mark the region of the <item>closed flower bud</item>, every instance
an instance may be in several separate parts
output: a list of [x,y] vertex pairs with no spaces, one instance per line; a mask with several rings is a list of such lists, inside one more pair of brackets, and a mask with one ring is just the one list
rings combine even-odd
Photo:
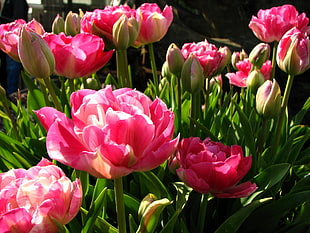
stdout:
[[33,76],[37,78],[46,78],[50,76],[54,72],[55,66],[55,60],[54,56],[47,43],[37,34],[33,32],[26,30],[24,26],[21,31],[21,35],[19,39],[18,49],[18,53],[22,64],[26,71],[30,73]]
[[64,27],[65,23],[63,16],[62,18],[58,13],[54,20],[52,24],[52,32],[55,34],[60,34],[58,33],[63,32],[65,31]]
[[274,81],[266,80],[263,85],[258,88],[256,96],[256,108],[257,112],[265,118],[267,118],[267,119],[276,117],[279,114],[281,106],[281,92],[280,88],[278,84],[274,79]]
[[[143,213],[142,214],[139,226],[137,232],[143,232],[147,233],[154,232],[156,228],[160,218],[160,215],[166,206],[171,204],[172,202],[165,198],[159,200],[153,199],[156,198],[153,194],[149,194],[143,199],[139,208],[139,213]],[[142,209],[141,205],[143,205],[144,212],[140,212],[140,206]]]
[[117,49],[124,50],[131,46],[135,41],[138,35],[140,26],[136,19],[133,17],[128,18],[126,15],[122,15],[115,23],[113,26],[113,40],[114,44]]
[[184,65],[185,60],[180,49],[173,43],[169,46],[169,47],[166,54],[166,58],[167,64],[169,68],[170,72],[178,77],[180,77],[182,69],[183,63]]
[[202,68],[198,60],[195,55],[194,57],[191,53],[184,63],[181,74],[181,79],[184,90],[189,91],[187,92],[194,93],[198,92],[203,88],[204,80],[204,76]]
[[172,74],[168,66],[168,62],[166,61],[165,61],[162,67],[161,73],[162,77],[165,77],[169,79],[171,78]]
[[296,28],[294,28],[285,33],[281,39],[278,46],[277,53],[277,63],[281,70],[289,74],[293,75],[297,75],[301,74],[307,70],[310,66],[310,46],[309,33],[301,31]]
[[231,60],[231,58],[232,54],[230,49],[226,46],[219,48],[219,52],[223,54],[222,55],[223,58],[220,64],[219,65],[218,71],[213,75],[217,75],[221,73],[222,71],[227,65]]
[[264,76],[261,72],[262,71],[257,70],[253,70],[249,75],[247,79],[246,80],[247,87],[254,93],[256,93],[257,90],[264,82],[265,81]]
[[239,69],[236,66],[236,65],[239,61],[243,61],[244,59],[248,58],[248,56],[246,52],[242,49],[242,51],[240,52],[233,52],[233,53],[231,57],[231,63],[234,69],[237,70]]
[[255,67],[258,69],[260,69],[265,62],[269,59],[270,55],[270,48],[269,44],[265,43],[260,43],[254,47],[249,55],[249,59],[250,61],[253,65]]
[[81,29],[80,22],[81,18],[78,13],[74,13],[71,11],[67,14],[64,25],[64,30],[66,35],[74,36],[80,33],[80,27]]

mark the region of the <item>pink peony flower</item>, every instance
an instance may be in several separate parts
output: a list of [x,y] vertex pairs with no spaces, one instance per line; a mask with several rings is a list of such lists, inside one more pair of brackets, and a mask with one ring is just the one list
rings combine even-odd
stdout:
[[296,75],[302,74],[304,72],[310,67],[310,41],[309,39],[310,27],[308,27],[308,31],[301,31],[297,28],[293,28],[286,33],[284,35],[281,39],[278,46],[277,53],[277,63],[280,68],[285,72],[289,74]]
[[263,10],[259,10],[257,16],[253,16],[249,24],[250,29],[251,29],[257,38],[264,42],[280,41],[281,37],[289,30],[294,27],[296,27],[301,30],[307,26],[310,20],[307,18],[305,13],[299,14],[295,7],[289,4],[277,7],[273,7],[269,9]]
[[[236,65],[236,67],[238,71],[235,73],[230,72],[225,75],[229,80],[230,84],[240,87],[246,87],[247,85],[247,79],[252,69],[252,64],[249,60],[248,58],[238,62]],[[270,60],[267,60],[262,66],[260,70],[263,75],[266,81],[270,79],[270,77],[272,69],[272,65]]]
[[230,58],[228,55],[225,47],[218,49],[215,45],[210,43],[207,40],[196,43],[187,43],[183,45],[181,51],[186,60],[189,56],[191,54],[195,55],[198,59],[202,67],[204,72],[203,72],[205,77],[211,77],[219,73],[226,65]]
[[0,174],[0,226],[1,232],[11,232],[26,233],[31,232],[54,233],[58,232],[57,225],[64,225],[70,222],[78,212],[82,202],[82,188],[79,180],[72,182],[65,175],[61,169],[46,159],[42,159],[37,165],[27,170],[23,169],[13,169],[7,172]]
[[35,20],[31,20],[30,22],[26,23],[26,21],[22,19],[18,19],[13,22],[5,24],[1,24],[0,27],[0,49],[6,53],[13,59],[17,61],[21,61],[19,60],[18,51],[18,43],[21,29],[25,24],[25,27],[24,27],[27,31],[31,31],[41,35],[45,32],[43,26]]
[[250,181],[236,185],[247,173],[250,169],[252,164],[252,158],[243,156],[242,148],[240,146],[236,145],[230,147],[218,142],[213,142],[208,138],[202,141],[197,137],[189,137],[181,140],[175,157],[179,160],[179,167],[176,171],[180,179],[195,190],[202,193],[210,193],[214,196],[222,198],[236,198],[245,197],[253,193],[257,188],[256,184],[252,184]]
[[112,44],[113,38],[112,34],[114,25],[122,15],[126,15],[128,18],[135,17],[135,10],[126,5],[121,5],[119,6],[107,6],[103,9],[97,9],[92,12],[86,12],[82,18],[80,22],[81,26],[81,31],[91,33],[96,35],[105,39],[105,42],[110,41]]
[[67,36],[63,33],[57,34],[45,34],[43,37],[48,44],[52,51],[54,55],[56,63],[55,72],[57,75],[64,76],[68,78],[72,78],[83,77],[87,76],[95,72],[104,66],[110,59],[113,53],[113,51],[104,52],[105,45],[103,41],[99,36],[93,35],[89,33],[81,33],[73,37]]
[[135,171],[145,171],[150,170],[158,166],[166,160],[174,151],[178,142],[178,138],[172,139],[174,131],[174,115],[160,99],[152,101],[145,95],[138,91],[127,88],[118,89],[113,91],[111,87],[109,86],[98,91],[84,89],[74,93],[71,96],[72,114],[72,119],[67,118],[64,113],[58,112],[54,108],[46,107],[36,111],[37,116],[47,130],[47,149],[50,157],[62,163],[77,169],[86,171],[96,177],[100,178],[115,179],[129,174]]
[[173,16],[172,7],[166,5],[162,12],[157,3],[144,3],[136,11],[137,15],[136,17],[138,22],[141,22],[140,32],[137,39],[135,44],[138,46],[142,45],[156,42],[162,39],[166,35],[167,31],[173,20]]

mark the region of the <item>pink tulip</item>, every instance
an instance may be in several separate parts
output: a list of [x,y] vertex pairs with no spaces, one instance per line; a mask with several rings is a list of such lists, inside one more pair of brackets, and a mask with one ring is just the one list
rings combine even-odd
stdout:
[[234,145],[230,147],[218,142],[212,142],[209,138],[202,140],[197,137],[189,137],[181,140],[177,151],[176,158],[179,159],[179,163],[180,167],[176,171],[180,179],[195,190],[202,193],[210,193],[214,196],[222,198],[236,198],[245,197],[253,193],[257,189],[256,184],[252,184],[250,181],[236,185],[247,173],[250,170],[252,162],[252,158],[243,156],[242,148],[238,145]]
[[52,51],[54,55],[56,61],[56,65],[55,72],[57,75],[64,76],[68,78],[72,78],[83,77],[87,76],[95,72],[104,66],[110,59],[113,53],[113,51],[104,52],[105,45],[103,41],[100,37],[87,33],[81,33],[73,37],[67,36],[63,33],[57,34],[45,34],[43,37],[48,44]]
[[129,6],[125,5],[120,5],[122,6],[105,6],[104,10],[98,9],[97,9],[92,12],[86,12],[84,16],[82,18],[80,22],[81,24],[81,30],[82,32],[86,32],[94,34],[105,39],[105,43],[106,41],[107,40],[112,43],[113,41],[113,35],[112,37],[113,30],[113,26],[118,19],[123,15],[126,15],[128,18],[135,17],[135,10],[131,9]]
[[[215,45],[210,43],[207,40],[196,43],[187,43],[183,45],[181,51],[186,60],[189,56],[191,54],[195,55],[198,59],[202,67],[204,72],[203,72],[205,77],[211,77],[217,74],[225,67],[227,62],[230,60],[230,56],[225,49],[222,48],[218,49]],[[227,59],[228,57],[229,55],[229,59]]]
[[156,42],[162,39],[166,34],[170,25],[172,24],[173,16],[172,7],[166,5],[162,12],[156,3],[143,3],[137,10],[137,19],[139,23],[141,20],[141,25],[140,32],[137,39],[136,43],[137,47],[142,45]]
[[58,232],[57,225],[64,225],[68,223],[75,217],[78,212],[82,202],[82,188],[79,180],[72,182],[67,178],[62,170],[46,159],[42,159],[40,163],[33,167],[27,170],[23,169],[14,169],[4,173],[0,174],[0,226],[1,232],[7,232],[26,233],[31,232],[54,233]]
[[299,14],[295,7],[292,5],[284,5],[277,7],[273,7],[270,9],[263,10],[259,10],[257,16],[253,16],[249,24],[250,29],[251,29],[257,38],[264,42],[280,41],[281,37],[289,30],[294,27],[296,27],[301,30],[307,26],[310,20],[307,18],[305,13]]
[[304,72],[310,67],[310,41],[309,39],[310,27],[308,27],[308,31],[301,31],[297,28],[293,28],[286,33],[282,38],[279,43],[277,51],[277,63],[280,68],[285,72],[289,74],[296,75],[302,74]]
[[26,25],[25,28],[28,31],[32,31],[37,33],[38,34],[43,34],[44,32],[43,26],[35,20],[29,21],[31,22],[26,23],[26,21],[22,19],[18,19],[13,22],[5,24],[1,24],[0,27],[0,49],[6,53],[13,59],[17,61],[21,61],[19,60],[18,51],[18,44],[20,32],[23,25]]
[[[238,71],[235,73],[230,72],[225,75],[229,80],[230,84],[240,87],[246,87],[247,85],[247,80],[252,69],[252,64],[249,60],[248,58],[238,62],[236,65],[236,67]],[[263,64],[260,70],[260,71],[263,75],[265,80],[269,80],[270,78],[271,72],[272,70],[271,61],[269,60],[264,63]]]
[[77,169],[86,171],[96,177],[100,178],[115,179],[129,174],[135,171],[145,171],[150,170],[158,166],[166,160],[174,151],[178,142],[178,138],[172,139],[174,131],[174,115],[160,99],[152,101],[145,95],[138,91],[127,88],[118,89],[113,91],[111,87],[109,86],[98,91],[90,90],[86,89],[75,92],[71,95],[72,114],[72,119],[67,118],[64,113],[59,112],[54,109],[49,107],[45,107],[35,112],[43,125],[48,131],[46,140],[48,153],[51,158]]

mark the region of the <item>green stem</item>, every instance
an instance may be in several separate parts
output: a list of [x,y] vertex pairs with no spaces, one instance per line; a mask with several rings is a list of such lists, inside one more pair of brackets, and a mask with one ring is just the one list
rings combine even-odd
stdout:
[[70,98],[70,96],[75,90],[75,88],[74,79],[70,79],[72,78],[68,79],[70,93],[69,96]]
[[155,92],[156,90],[155,96],[159,96],[159,79],[157,73],[157,69],[155,60],[154,49],[152,42],[151,44],[148,44],[149,55],[151,64],[153,78],[155,87]]
[[275,157],[280,141],[281,136],[281,132],[283,128],[284,118],[285,120],[286,111],[291,90],[293,82],[294,76],[289,74],[288,77],[287,83],[286,85],[284,94],[282,99],[281,108],[280,114],[276,130],[275,140],[273,144],[272,151],[272,155]]
[[177,102],[178,107],[177,111],[178,123],[178,131],[181,132],[181,122],[182,106],[182,100],[181,96],[182,98],[181,81],[179,77],[177,77],[177,100],[178,104]]
[[272,71],[271,75],[270,80],[273,80],[275,77],[276,64],[276,58],[277,50],[278,42],[276,41],[274,41],[273,46],[272,62]]
[[266,139],[268,126],[268,120],[263,118],[262,120],[262,124],[259,136],[258,138],[258,142],[256,154],[256,162],[255,166],[256,168],[255,170],[257,173],[262,166],[262,159],[261,154],[262,156],[262,150],[263,150]]
[[200,207],[198,217],[198,233],[203,233],[205,232],[204,228],[205,228],[206,217],[208,201],[208,194],[202,194],[201,197]]
[[51,84],[51,80],[48,76],[48,78],[44,78],[43,80],[45,85],[49,92],[52,98],[53,102],[55,106],[58,111],[62,111],[62,108],[57,97],[54,89]]
[[117,216],[118,226],[119,233],[126,233],[126,224],[125,211],[123,195],[123,186],[122,177],[114,180],[114,187],[115,199]]
[[117,70],[117,75],[119,82],[120,87],[131,87],[129,78],[128,67],[127,50],[116,50],[116,54]]
[[[191,95],[192,99],[191,108],[191,118],[195,120],[198,120],[199,115],[200,99],[200,92],[196,93],[192,93]],[[196,127],[193,121],[190,121],[190,135],[195,136],[196,134]]]
[[40,81],[39,83],[41,88],[41,89],[44,99],[46,106],[51,106],[48,96],[46,89],[46,87],[44,83]]

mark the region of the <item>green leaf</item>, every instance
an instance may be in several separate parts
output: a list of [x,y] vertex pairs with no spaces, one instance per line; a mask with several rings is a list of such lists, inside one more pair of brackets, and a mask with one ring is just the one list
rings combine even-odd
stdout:
[[227,219],[219,226],[215,232],[216,233],[232,233],[237,232],[239,228],[241,225],[252,212],[266,202],[270,200],[270,198],[266,198],[264,199],[263,199],[255,201],[248,205],[240,209],[235,213],[232,215]]

